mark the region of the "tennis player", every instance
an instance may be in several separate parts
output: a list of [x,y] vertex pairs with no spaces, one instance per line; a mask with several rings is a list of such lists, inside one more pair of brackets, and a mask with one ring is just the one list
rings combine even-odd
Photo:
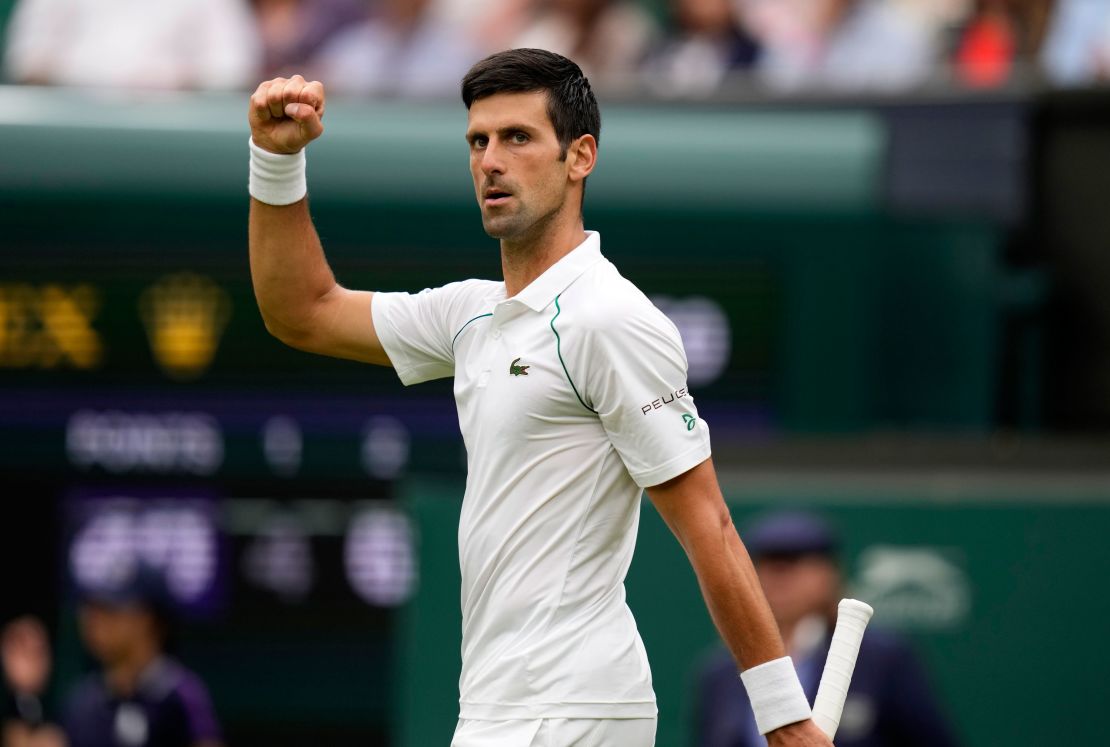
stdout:
[[336,284],[306,206],[305,146],[323,133],[324,86],[297,76],[262,83],[250,99],[250,265],[258,304],[269,331],[287,344],[311,352],[393,367],[404,385],[451,376],[468,459],[468,476],[459,529],[463,629],[460,713],[452,747],[590,746],[645,747],[654,744],[657,711],[648,662],[622,587],[635,545],[639,500],[644,488],[690,557],[712,618],[737,661],[760,728],[774,747],[827,747],[831,744],[810,719],[810,709],[720,492],[711,460],[708,427],[698,414],[686,383],[687,361],[674,325],[601,254],[601,236],[584,230],[582,206],[586,181],[597,162],[601,115],[589,84],[576,63],[547,51],[520,49],[495,54],[475,64],[462,81],[471,174],[484,229],[500,242],[503,281],[465,280],[415,294],[357,292]]

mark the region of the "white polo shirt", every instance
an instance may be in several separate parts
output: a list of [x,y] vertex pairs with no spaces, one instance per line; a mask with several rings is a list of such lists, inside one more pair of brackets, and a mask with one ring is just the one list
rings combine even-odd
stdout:
[[372,310],[376,331],[404,385],[451,376],[467,453],[468,475],[459,529],[463,631],[460,718],[480,720],[655,717],[656,709],[647,659],[622,585],[633,554],[642,490],[683,473],[710,457],[709,427],[699,419],[686,383],[687,363],[677,328],[600,253],[600,235],[590,232],[586,240],[514,297],[506,299],[504,282],[469,280],[417,293],[375,293]]

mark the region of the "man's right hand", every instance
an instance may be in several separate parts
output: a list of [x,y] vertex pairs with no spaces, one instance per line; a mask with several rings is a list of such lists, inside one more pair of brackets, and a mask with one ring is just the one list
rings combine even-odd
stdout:
[[291,78],[277,78],[262,83],[251,96],[248,117],[254,143],[263,149],[278,154],[291,154],[299,152],[310,142],[320,136],[323,131],[322,119],[325,107],[325,97],[323,85],[318,81],[306,82],[302,76],[296,75]]
[[[392,364],[373,328],[371,292],[348,290],[338,285],[325,259],[323,250],[304,198],[293,204],[276,206],[252,198],[248,236],[252,281],[260,311],[268,331],[286,344],[305,351],[388,366]],[[265,81],[252,94],[248,113],[253,143],[259,148],[277,154],[295,154],[323,133],[324,87],[319,81],[307,82],[300,76]],[[252,173],[256,159],[252,154]]]

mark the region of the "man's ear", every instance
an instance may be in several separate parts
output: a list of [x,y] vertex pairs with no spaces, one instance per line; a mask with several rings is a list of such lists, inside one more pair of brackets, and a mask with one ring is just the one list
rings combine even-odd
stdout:
[[598,146],[596,138],[592,135],[586,134],[572,141],[568,147],[566,160],[568,165],[568,176],[573,181],[583,181],[596,167]]

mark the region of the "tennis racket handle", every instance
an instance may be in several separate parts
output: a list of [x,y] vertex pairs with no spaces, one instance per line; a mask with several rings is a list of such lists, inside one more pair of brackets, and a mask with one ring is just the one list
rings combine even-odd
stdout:
[[865,629],[873,614],[873,608],[864,602],[852,599],[842,599],[838,607],[838,615],[828,655],[812,711],[812,717],[817,726],[832,740],[837,731]]

